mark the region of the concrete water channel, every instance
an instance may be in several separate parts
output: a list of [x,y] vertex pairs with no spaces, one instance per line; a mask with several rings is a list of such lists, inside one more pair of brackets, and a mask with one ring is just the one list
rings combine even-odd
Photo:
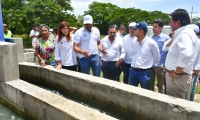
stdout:
[[34,55],[33,51],[31,51],[24,53],[20,46],[24,46],[17,40],[17,45],[13,43],[0,43],[0,98],[5,101],[10,106],[12,106],[21,112],[37,120],[72,120],[76,119],[87,120],[106,120],[123,119],[132,120],[136,119],[145,120],[199,120],[200,116],[200,104],[198,103],[188,101],[170,96],[157,93],[132,86],[117,82],[80,73],[66,70],[58,70],[51,66],[41,67],[34,63],[37,61]]

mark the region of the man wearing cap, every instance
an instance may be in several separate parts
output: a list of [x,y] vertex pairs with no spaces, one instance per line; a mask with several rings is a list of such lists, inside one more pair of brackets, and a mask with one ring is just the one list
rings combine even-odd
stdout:
[[[191,92],[190,97],[190,101],[194,101],[195,91],[196,87],[195,89],[197,79],[198,77],[198,75],[200,71],[200,38],[198,42],[199,46],[197,56],[194,62],[193,73],[193,80]],[[194,24],[191,25],[191,26],[195,33],[198,38],[198,35],[197,35],[199,32],[199,26],[198,26]]]
[[9,38],[13,37],[12,32],[9,30],[8,29],[6,24],[3,24],[4,28],[4,38]]
[[129,74],[129,84],[134,86],[138,86],[140,82],[140,86],[145,89],[149,89],[152,72],[152,68],[154,64],[158,64],[160,60],[160,54],[159,49],[155,41],[146,35],[147,33],[147,24],[143,22],[140,22],[135,25],[136,26],[130,27],[134,29],[135,29],[134,34],[137,38],[137,39],[133,41],[132,52],[132,57],[131,68]]
[[166,58],[165,67],[167,71],[166,76],[166,94],[169,95],[180,98],[184,99],[189,100],[190,92],[190,87],[192,83],[192,76],[194,64],[194,60],[196,59],[199,45],[195,43],[198,43],[198,39],[195,34],[194,32],[189,25],[190,23],[190,19],[189,15],[187,11],[183,9],[178,9],[173,12],[169,15],[171,16],[170,25],[173,31],[175,32],[174,35],[173,41],[170,47]]
[[122,62],[125,56],[124,44],[122,38],[120,37],[116,37],[116,35],[117,31],[115,26],[111,25],[108,29],[108,36],[104,37],[101,41],[102,46],[105,50],[107,54],[106,55],[102,54],[101,56],[102,60],[102,67],[103,77],[108,79],[115,80],[116,82],[120,69],[120,65]]
[[100,65],[100,58],[98,54],[98,49],[103,53],[101,54],[106,54],[105,50],[102,47],[100,43],[100,33],[98,29],[99,28],[92,27],[93,25],[93,20],[92,16],[88,15],[85,15],[83,19],[83,22],[84,26],[78,30],[76,32],[74,36],[74,50],[78,53],[79,53],[80,62],[81,72],[84,73],[89,74],[90,68],[91,66],[93,73],[93,75],[96,76],[100,77],[101,66]]
[[126,52],[125,57],[122,64],[123,78],[123,82],[126,84],[128,84],[129,71],[131,67],[131,63],[132,61],[131,57],[132,55],[131,53],[133,41],[137,39],[134,35],[134,31],[136,31],[132,28],[130,27],[134,27],[136,24],[135,22],[131,22],[129,25],[129,34],[123,37],[125,52]]
[[32,27],[32,29],[30,33],[29,37],[32,41],[32,47],[35,48],[35,43],[38,38],[39,33],[37,29],[37,25],[35,24],[33,24]]
[[154,91],[154,87],[156,78],[157,75],[157,83],[158,91],[159,93],[163,93],[164,92],[163,88],[164,84],[165,70],[164,65],[167,53],[167,51],[163,51],[162,48],[165,42],[169,40],[170,38],[169,36],[163,33],[162,32],[162,31],[164,24],[162,21],[158,20],[156,21],[154,21],[153,26],[153,33],[154,33],[151,37],[157,44],[159,48],[160,52],[161,59],[160,59],[159,63],[153,66],[152,71],[152,77],[150,85],[150,90]]

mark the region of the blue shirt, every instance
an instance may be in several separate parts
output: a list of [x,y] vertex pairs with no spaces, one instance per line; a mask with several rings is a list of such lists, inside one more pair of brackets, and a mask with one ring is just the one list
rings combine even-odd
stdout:
[[160,54],[161,58],[159,63],[155,65],[155,67],[164,66],[166,58],[167,52],[168,51],[163,51],[162,48],[164,44],[164,42],[165,42],[171,38],[167,35],[165,34],[163,34],[162,32],[157,36],[152,35],[151,37],[157,44],[160,51]]

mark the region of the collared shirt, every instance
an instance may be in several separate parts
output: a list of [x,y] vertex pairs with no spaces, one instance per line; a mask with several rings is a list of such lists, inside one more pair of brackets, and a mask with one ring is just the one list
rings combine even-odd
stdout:
[[72,37],[71,41],[67,42],[67,38],[66,37],[62,37],[61,41],[59,43],[57,38],[55,41],[55,57],[56,61],[61,60],[63,66],[70,66],[77,65],[77,61],[76,57],[77,55],[73,48],[73,44],[74,44],[73,38]]
[[[31,30],[29,37],[32,36],[37,35],[35,36],[39,35],[39,32],[34,30]],[[32,40],[32,45],[34,48],[35,43],[38,38],[37,37],[33,37]]]
[[194,70],[200,70],[200,38],[198,41],[199,46],[197,56],[194,62]]
[[157,44],[160,51],[160,54],[161,58],[159,63],[155,65],[155,67],[164,66],[164,64],[166,59],[167,51],[163,51],[162,48],[165,42],[169,40],[170,38],[168,35],[161,33],[157,36],[152,35],[151,37]]
[[189,73],[187,74],[192,74],[193,70],[194,61],[196,58],[198,50],[199,45],[196,43],[198,43],[198,39],[195,34],[193,30],[188,26],[185,26],[181,27],[175,31],[174,38],[172,44],[169,49],[166,60],[165,65],[166,69],[171,70],[176,70],[177,66],[180,67],[184,68],[183,71],[184,72]]
[[[79,47],[80,49],[88,51],[91,54],[89,55],[93,55],[98,54],[98,50],[97,41],[100,41],[100,33],[98,29],[94,27],[93,26],[91,32],[88,31],[83,27],[78,30],[76,32],[74,36],[74,41],[75,43],[79,43]],[[80,59],[81,58],[85,56],[83,54],[79,54]]]
[[117,37],[119,37],[123,38],[124,37],[122,33],[121,35],[118,31],[116,34]]
[[107,61],[116,61],[120,59],[120,58],[124,59],[125,55],[124,43],[123,42],[122,38],[118,37],[116,37],[114,41],[111,43],[107,35],[106,37],[104,37],[101,41],[102,46],[105,50],[107,53],[107,55],[106,56],[102,54],[101,53],[102,60]]
[[[167,44],[171,39],[170,39],[168,40],[164,43],[164,44],[162,48],[163,51],[168,51],[170,47],[169,45],[168,47],[166,46]],[[173,42],[173,41],[172,40],[172,42]]]
[[127,35],[123,37],[124,46],[126,53],[124,60],[125,63],[130,64],[131,64],[132,60],[131,58],[132,54],[132,50],[131,52],[132,49],[133,41],[137,39],[137,37],[133,36],[132,38],[130,35],[130,34]]
[[138,68],[147,69],[153,67],[154,64],[158,64],[160,60],[160,52],[158,46],[154,40],[147,36],[142,40],[142,44],[140,45],[138,40],[137,39],[133,41],[132,52],[132,60],[131,67]]

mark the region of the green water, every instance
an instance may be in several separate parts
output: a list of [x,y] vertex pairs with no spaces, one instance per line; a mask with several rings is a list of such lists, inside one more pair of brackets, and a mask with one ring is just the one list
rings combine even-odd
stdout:
[[26,119],[15,112],[13,111],[9,108],[5,106],[1,103],[0,104],[0,120],[24,120]]

